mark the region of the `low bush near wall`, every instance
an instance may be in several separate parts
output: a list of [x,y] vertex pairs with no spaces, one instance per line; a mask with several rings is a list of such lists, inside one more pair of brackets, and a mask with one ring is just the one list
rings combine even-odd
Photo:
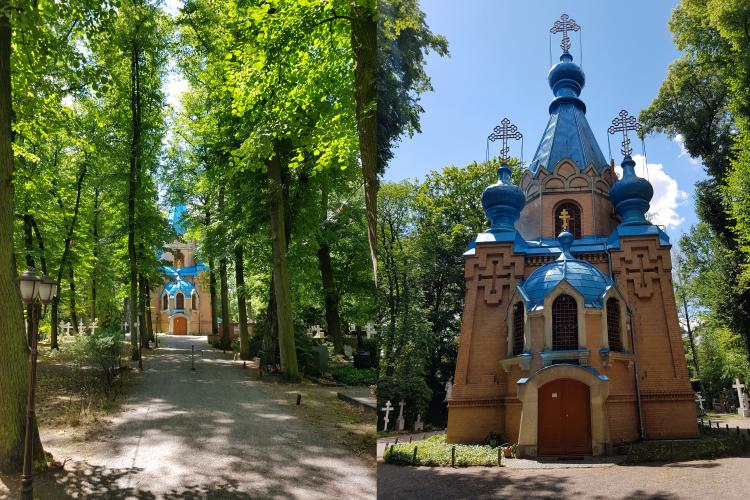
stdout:
[[[401,465],[446,466],[456,465],[461,467],[472,466],[498,466],[498,448],[487,445],[454,445],[446,443],[444,434],[439,434],[420,441],[393,445],[386,450],[384,457],[386,463]],[[453,450],[455,446],[455,465],[453,461]],[[417,448],[416,459],[414,453],[415,446]]]
[[335,367],[330,370],[331,376],[335,381],[348,385],[355,386],[368,386],[376,383],[377,379],[377,374],[374,368],[358,369],[350,365],[343,366]]
[[732,430],[709,430],[701,427],[701,434],[699,439],[689,440],[647,441],[630,445],[624,464],[637,464],[651,462],[666,462],[717,458],[722,457],[744,455],[750,452],[750,440],[747,436],[747,430],[739,434]]

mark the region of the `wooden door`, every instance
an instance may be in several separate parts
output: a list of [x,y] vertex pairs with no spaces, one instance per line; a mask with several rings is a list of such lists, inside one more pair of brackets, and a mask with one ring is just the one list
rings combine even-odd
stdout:
[[173,320],[173,334],[178,335],[187,335],[187,319],[183,317],[175,317]]
[[538,455],[543,456],[587,455],[591,454],[590,399],[589,388],[584,383],[569,379],[560,379],[548,383],[539,388],[538,397]]

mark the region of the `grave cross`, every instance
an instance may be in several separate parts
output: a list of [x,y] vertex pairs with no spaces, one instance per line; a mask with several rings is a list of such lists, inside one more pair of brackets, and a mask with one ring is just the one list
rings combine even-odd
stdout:
[[560,46],[563,52],[569,52],[570,46],[570,39],[568,35],[569,31],[577,32],[580,30],[580,26],[566,14],[562,14],[559,20],[556,20],[550,30],[551,34],[563,33],[562,41]]
[[400,411],[398,418],[397,416],[396,425],[396,430],[399,431],[403,431],[405,426],[405,420],[403,414],[405,404],[404,400],[399,401]]
[[508,118],[504,118],[500,121],[501,125],[495,126],[492,133],[488,136],[488,140],[494,142],[497,140],[502,140],[502,147],[500,151],[500,158],[503,163],[506,163],[509,159],[508,152],[509,154],[508,139],[521,140],[523,137],[516,125],[512,124]]
[[696,401],[699,405],[701,411],[704,411],[704,407],[703,403],[705,400],[699,391],[696,394]]
[[637,122],[635,116],[630,116],[626,110],[621,110],[618,115],[612,121],[612,125],[608,128],[608,132],[611,136],[620,131],[623,135],[621,153],[625,156],[630,156],[632,153],[631,142],[628,136],[628,131],[634,131],[641,134],[642,125]]
[[98,320],[96,319],[94,319],[92,323],[91,323],[89,327],[92,336],[93,335],[94,335],[96,330],[98,327]]
[[85,334],[85,327],[83,321],[81,320],[83,319],[79,320],[78,329],[78,333],[81,334]]
[[744,394],[742,390],[745,386],[745,385],[740,382],[739,378],[736,378],[735,383],[735,384],[731,386],[737,390],[740,408],[740,410],[744,410],[746,409],[744,405]]
[[385,412],[384,421],[384,426],[383,431],[387,431],[389,420],[389,416],[390,412],[395,408],[391,405],[391,403],[389,399],[384,407],[380,409]]

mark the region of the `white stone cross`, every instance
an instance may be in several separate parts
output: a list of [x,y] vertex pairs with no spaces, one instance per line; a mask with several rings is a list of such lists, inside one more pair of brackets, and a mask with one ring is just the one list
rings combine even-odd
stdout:
[[369,339],[375,336],[375,332],[376,333],[374,324],[372,322],[368,322],[365,326],[366,335],[367,339]]
[[391,403],[389,399],[384,407],[380,409],[385,412],[384,421],[384,426],[383,431],[387,431],[389,420],[389,416],[390,412],[395,408],[391,405]]
[[399,431],[403,431],[405,427],[405,422],[403,414],[405,404],[404,400],[399,401],[400,411],[398,418],[397,416],[396,425],[396,430]]
[[72,328],[72,324],[69,322],[65,322],[61,321],[60,324],[60,329],[64,331],[65,335],[69,336]]
[[736,378],[735,383],[732,387],[736,389],[737,391],[739,401],[740,409],[741,410],[745,410],[743,393],[742,389],[746,386],[740,382],[739,378]]
[[81,334],[85,334],[85,328],[82,319],[80,321],[79,319],[78,329],[78,333]]
[[95,331],[98,327],[98,320],[95,318],[89,327],[92,336],[93,335],[95,334]]
[[705,400],[702,396],[700,392],[697,392],[696,395],[696,402],[698,402],[699,406],[701,411],[704,411],[704,408],[703,403]]

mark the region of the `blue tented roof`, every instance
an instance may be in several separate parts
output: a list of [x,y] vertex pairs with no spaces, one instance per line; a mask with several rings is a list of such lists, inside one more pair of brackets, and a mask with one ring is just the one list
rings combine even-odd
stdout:
[[163,293],[167,293],[171,297],[175,296],[178,292],[182,292],[186,297],[190,296],[195,288],[193,284],[179,278],[177,280],[171,281],[164,286]]

